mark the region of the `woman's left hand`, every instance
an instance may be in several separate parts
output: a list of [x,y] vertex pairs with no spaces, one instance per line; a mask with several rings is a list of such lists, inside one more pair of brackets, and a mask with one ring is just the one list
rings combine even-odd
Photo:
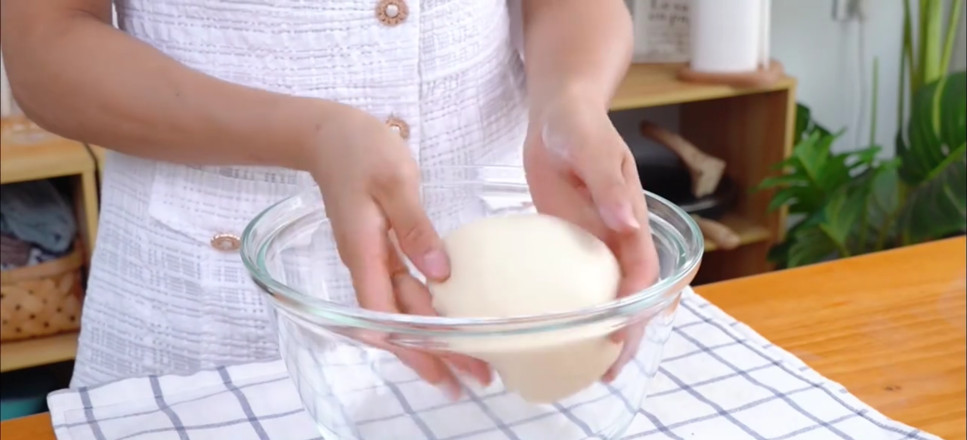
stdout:
[[[658,277],[658,259],[648,224],[647,207],[633,156],[609,118],[606,107],[597,102],[576,96],[563,96],[533,112],[524,152],[524,162],[528,183],[538,212],[559,217],[581,226],[605,242],[615,254],[621,266],[622,276],[618,296],[629,295],[650,286]],[[643,323],[637,323],[614,335],[615,340],[624,342],[620,357],[604,376],[605,381],[613,380],[629,360],[635,355],[643,333]]]

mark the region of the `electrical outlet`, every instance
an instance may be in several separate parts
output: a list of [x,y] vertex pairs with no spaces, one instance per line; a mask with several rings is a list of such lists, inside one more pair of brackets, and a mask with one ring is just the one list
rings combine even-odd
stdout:
[[833,0],[832,7],[832,16],[833,20],[838,21],[862,20],[865,16],[866,10],[866,0]]
[[865,20],[867,16],[868,10],[868,0],[848,0],[851,5],[850,9],[854,18],[858,20]]
[[835,21],[845,21],[849,19],[849,10],[848,6],[849,0],[832,0],[832,19]]

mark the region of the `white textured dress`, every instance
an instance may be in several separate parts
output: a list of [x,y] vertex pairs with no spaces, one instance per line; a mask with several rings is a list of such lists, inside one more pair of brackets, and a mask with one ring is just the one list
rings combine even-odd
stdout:
[[[516,8],[506,0],[116,0],[119,27],[188,66],[225,80],[282,93],[335,100],[363,109],[399,129],[423,170],[452,165],[519,163],[527,117],[522,63],[514,37]],[[211,239],[220,234],[239,235],[250,219],[266,206],[313,183],[306,174],[268,167],[190,167],[109,153],[104,171],[99,233],[82,318],[82,325],[72,387],[92,385],[131,376],[189,372],[202,368],[278,357],[278,347],[263,296],[250,280],[237,253],[214,249]]]

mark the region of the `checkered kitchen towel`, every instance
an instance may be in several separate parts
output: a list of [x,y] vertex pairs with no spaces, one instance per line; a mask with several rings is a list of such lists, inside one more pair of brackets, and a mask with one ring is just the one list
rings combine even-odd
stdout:
[[[887,418],[805,365],[689,290],[682,302],[675,329],[665,348],[665,357],[643,408],[639,409],[623,439],[801,439],[855,439],[859,440],[932,439],[938,438]],[[230,440],[269,439],[290,440],[323,439],[306,413],[281,361],[228,367],[187,376],[134,378],[87,389],[55,391],[47,399],[58,440]],[[509,421],[498,431],[455,432],[453,422],[445,427],[432,425],[459,420],[459,410],[448,417],[420,417],[430,411],[448,410],[444,408],[416,409],[402,401],[399,412],[382,418],[412,417],[425,437],[440,440],[502,439],[539,440],[527,427],[528,419]],[[559,406],[575,424],[581,425],[579,403],[569,407]],[[397,432],[383,435],[410,439],[412,435]],[[476,400],[492,398],[484,395],[472,397]]]

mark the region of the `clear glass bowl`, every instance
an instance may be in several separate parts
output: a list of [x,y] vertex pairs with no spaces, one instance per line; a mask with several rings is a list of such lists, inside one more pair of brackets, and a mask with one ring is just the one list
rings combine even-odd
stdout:
[[[649,289],[604,305],[573,312],[505,319],[464,319],[380,313],[358,307],[348,271],[340,262],[319,191],[313,188],[271,206],[249,224],[242,239],[242,257],[255,282],[267,293],[273,306],[282,356],[307,410],[327,440],[381,440],[516,439],[527,440],[616,439],[624,432],[645,399],[647,385],[657,371],[663,346],[669,336],[681,293],[698,271],[704,243],[697,225],[685,212],[663,199],[646,192],[651,226],[660,259],[661,279]],[[461,353],[463,348],[484,344],[490,349],[529,346],[567,356],[568,348],[633,325],[645,330],[636,356],[610,384],[599,381],[553,404],[534,404],[505,389],[498,374],[487,388],[462,378],[463,397],[453,402],[441,390],[423,381],[391,353],[362,341],[378,340],[395,347],[439,353]],[[479,217],[535,212],[520,168],[470,167],[438,170],[423,175],[423,204],[441,235]]]

